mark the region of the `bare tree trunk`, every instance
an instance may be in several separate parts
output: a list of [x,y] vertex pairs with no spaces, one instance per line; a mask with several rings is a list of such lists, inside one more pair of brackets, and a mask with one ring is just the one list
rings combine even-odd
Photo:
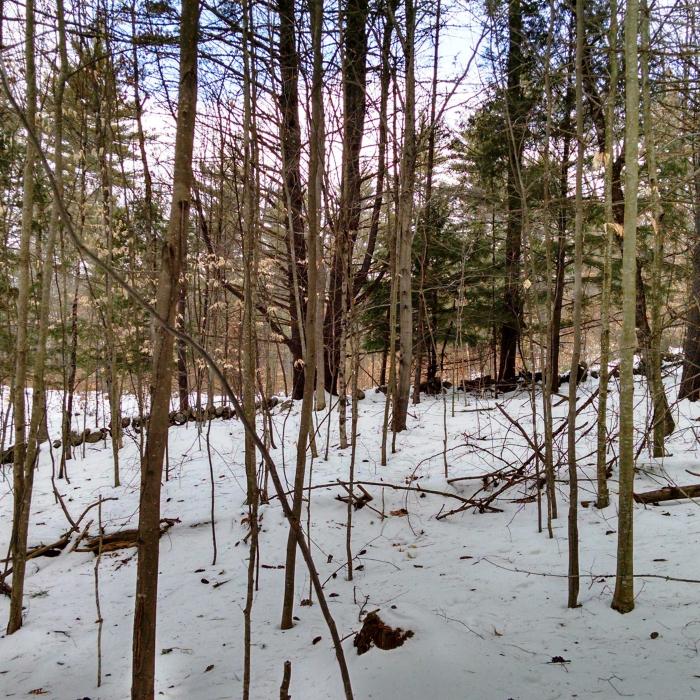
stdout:
[[[156,329],[152,371],[151,410],[145,452],[141,467],[141,484],[138,537],[138,560],[133,639],[132,700],[152,700],[154,696],[159,545],[161,476],[168,430],[168,414],[173,368],[173,336],[160,324]],[[172,201],[167,240],[162,247],[162,263],[156,300],[156,311],[170,326],[174,324],[191,199],[193,146],[197,96],[197,45],[199,6],[198,0],[183,0],[180,35],[180,74]]]
[[[95,76],[94,80],[94,105],[95,125],[100,176],[102,229],[107,243],[108,253],[108,265],[113,266],[113,235],[111,158],[112,142],[112,110],[116,86],[114,84],[114,69],[109,51],[107,19],[104,15],[100,21],[100,31],[104,32],[105,54],[105,68],[104,91]],[[111,279],[108,274],[105,279],[106,310],[104,314],[104,323],[107,360],[106,377],[109,396],[114,483],[115,487],[120,486],[119,450],[122,446],[120,404],[120,383],[117,367],[117,342],[114,328],[115,322],[115,305]]]
[[612,251],[615,228],[612,194],[613,162],[613,133],[618,74],[617,45],[618,22],[617,17],[617,0],[610,0],[610,22],[608,36],[608,57],[610,69],[610,86],[606,100],[606,124],[604,157],[605,179],[604,192],[605,202],[605,242],[603,272],[603,281],[601,293],[601,312],[600,363],[597,432],[597,508],[606,508],[609,504],[609,493],[607,481],[607,407],[609,376],[610,338],[610,312],[612,281]]
[[341,321],[347,312],[347,301],[343,307],[344,261],[351,260],[360,220],[361,208],[361,188],[360,155],[363,140],[366,105],[366,85],[367,33],[368,0],[348,0],[344,10],[343,43],[343,133],[341,189],[337,220],[334,227],[335,241],[329,275],[328,303],[324,320],[325,378],[326,390],[336,394],[338,370],[341,360]]
[[653,434],[653,457],[662,457],[666,454],[664,444],[666,436],[673,432],[675,425],[668,406],[661,374],[661,348],[663,327],[661,316],[663,293],[661,276],[664,254],[664,234],[657,171],[656,151],[654,139],[651,112],[651,95],[649,74],[650,32],[650,11],[646,0],[641,1],[641,41],[642,104],[647,173],[649,185],[654,247],[651,268],[650,301],[650,330],[648,360],[645,369],[652,400],[653,410],[652,426]]
[[502,325],[498,379],[506,382],[515,378],[515,367],[522,325],[522,301],[520,289],[520,272],[521,264],[523,193],[519,185],[524,143],[524,100],[521,83],[524,65],[522,48],[524,40],[521,0],[511,0],[508,4],[508,20],[509,42],[507,65],[507,89],[506,93],[507,127],[512,136],[508,140],[508,160],[507,197],[508,203],[506,249],[506,280],[504,302],[507,319]]
[[568,608],[578,607],[579,580],[578,525],[577,515],[578,499],[578,482],[576,448],[576,412],[578,385],[577,380],[581,355],[581,331],[583,298],[582,279],[583,257],[583,180],[584,132],[582,66],[584,39],[584,7],[583,0],[576,0],[576,137],[577,141],[575,215],[575,233],[573,337],[573,346],[569,387],[569,397],[567,435],[567,450],[569,474],[568,550],[569,554],[568,569]]
[[[388,241],[389,247],[390,288],[389,303],[389,337],[388,342],[389,372],[383,418],[380,465],[387,466],[387,450],[390,408],[396,392],[396,310],[398,293],[397,264],[397,249],[396,216],[394,212],[389,223]],[[397,190],[396,177],[395,178],[395,191]]]
[[623,614],[634,609],[633,516],[634,450],[633,439],[633,410],[634,388],[633,363],[636,344],[635,328],[637,267],[636,252],[639,117],[638,50],[638,0],[628,0],[625,15],[625,73],[626,95],[625,124],[625,156],[626,168],[624,210],[624,241],[622,278],[623,300],[623,327],[621,344],[620,441],[619,464],[619,503],[617,569],[616,584],[612,607]]
[[546,324],[548,335],[542,351],[544,359],[542,390],[544,433],[544,459],[547,508],[547,529],[549,537],[553,538],[552,520],[557,518],[556,485],[555,487],[552,400],[553,389],[558,386],[558,375],[553,363],[554,343],[558,347],[558,337],[555,341],[555,334],[552,285],[552,239],[549,209],[550,201],[550,153],[554,102],[552,93],[551,72],[551,62],[555,15],[554,0],[550,0],[549,5],[550,19],[546,51],[545,82],[546,106],[547,115],[545,130],[545,171],[543,203],[546,259]]
[[697,126],[692,142],[692,162],[694,173],[693,183],[694,195],[694,242],[692,262],[692,289],[690,307],[688,313],[686,336],[684,347],[684,361],[682,377],[679,392],[679,399],[687,398],[693,402],[700,397],[700,136],[700,110],[695,107],[694,121]]
[[[429,128],[428,139],[428,148],[426,169],[425,202],[422,218],[423,234],[422,238],[423,248],[420,260],[420,285],[418,295],[418,336],[416,346],[416,357],[413,393],[413,404],[420,403],[420,385],[423,356],[427,349],[428,359],[428,369],[427,374],[428,390],[431,391],[431,382],[435,380],[436,351],[433,335],[429,328],[429,321],[426,307],[425,292],[426,267],[428,263],[428,254],[433,227],[433,216],[432,195],[435,157],[437,89],[441,12],[441,0],[437,1],[435,16],[435,30]],[[426,337],[431,342],[426,348]]]
[[[189,410],[189,390],[188,373],[186,359],[186,348],[185,343],[178,339],[177,344],[177,370],[178,380],[179,410],[184,413]],[[177,318],[178,328],[183,331],[185,330],[186,300],[186,279],[183,273],[179,293],[177,313]]]
[[[562,152],[559,181],[559,203],[557,221],[558,233],[555,266],[555,280],[553,306],[550,335],[550,357],[549,361],[553,392],[558,391],[560,384],[559,378],[560,366],[560,341],[566,269],[567,265],[566,251],[569,221],[569,179],[572,133],[572,121],[571,116],[575,100],[575,91],[572,81],[571,70],[568,69],[566,79],[567,83],[564,101],[564,113],[559,129],[562,140]],[[573,16],[569,34],[573,42],[574,20]],[[568,65],[574,62],[572,55]]]
[[[13,568],[12,589],[7,634],[12,634],[21,628],[30,500],[34,466],[34,459],[27,443],[25,394],[27,385],[27,369],[29,349],[28,326],[28,312],[30,288],[30,251],[34,205],[34,168],[37,150],[29,137],[27,141],[23,178],[22,211],[17,277],[17,319],[13,411],[15,438],[13,470],[13,523],[11,541]],[[35,34],[34,0],[27,0],[25,7],[26,26],[25,35],[26,118],[31,128],[36,129],[36,104],[37,98],[34,48]]]
[[279,57],[281,82],[279,97],[281,116],[280,137],[283,168],[283,181],[287,214],[288,235],[286,239],[288,250],[287,274],[289,295],[290,337],[289,347],[293,357],[292,398],[303,399],[305,375],[304,370],[304,344],[303,331],[307,309],[307,250],[304,236],[303,203],[303,192],[300,168],[301,156],[301,138],[298,97],[299,59],[297,53],[294,8],[294,0],[277,0],[277,10],[279,17]]
[[72,448],[70,437],[73,414],[74,395],[76,383],[77,363],[78,317],[78,306],[80,283],[80,267],[76,264],[74,293],[71,308],[71,336],[69,358],[69,366],[66,390],[67,395],[64,402],[64,410],[62,424],[62,437],[61,458],[58,477],[68,479],[66,461],[72,458]]
[[[323,0],[312,0],[310,7],[313,56],[312,103],[307,216],[308,224],[308,239],[306,248],[309,254],[308,277],[308,301],[306,319],[306,336],[305,381],[297,442],[296,463],[292,509],[296,522],[300,522],[303,503],[303,492],[309,431],[312,427],[317,350],[319,315],[317,275],[318,265],[317,254],[319,250],[323,169],[323,87],[322,42]],[[294,590],[297,541],[297,534],[290,528],[287,546],[284,593],[281,628],[288,629],[293,626]]]
[[397,234],[398,238],[397,251],[399,317],[399,375],[394,403],[393,426],[395,433],[406,429],[406,424],[410,392],[413,340],[412,278],[413,203],[416,157],[415,114],[415,9],[413,0],[406,0],[406,30],[402,44],[406,67],[404,106],[404,133],[401,166],[401,178]]
[[[249,1],[243,0],[243,80],[244,102],[243,138],[244,162],[243,222],[244,308],[243,331],[244,364],[243,369],[243,412],[251,426],[256,427],[256,352],[255,321],[256,249],[258,213],[257,208],[258,194],[256,185],[257,153],[257,132],[255,122],[255,69],[250,49],[252,33],[252,13]],[[259,497],[255,437],[255,433],[245,432],[245,462],[249,526],[251,534],[247,575],[247,592],[244,613],[244,664],[243,699],[248,700],[250,696],[252,641],[252,610],[254,597],[256,564],[258,548],[258,513]]]

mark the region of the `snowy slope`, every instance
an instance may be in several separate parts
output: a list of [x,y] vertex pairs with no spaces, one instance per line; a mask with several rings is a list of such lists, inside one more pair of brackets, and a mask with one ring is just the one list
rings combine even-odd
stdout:
[[[566,472],[561,471],[553,541],[537,530],[537,504],[512,502],[533,491],[518,485],[493,503],[504,512],[479,514],[471,510],[439,520],[436,515],[461,504],[446,497],[367,486],[374,507],[389,517],[365,508],[354,513],[353,546],[357,554],[354,582],[344,579],[346,505],[335,499],[339,486],[314,490],[311,508],[313,554],[345,647],[356,698],[448,699],[651,698],[680,699],[700,696],[698,584],[639,577],[636,582],[637,608],[624,617],[610,609],[614,578],[616,545],[616,474],[611,483],[614,504],[603,512],[591,507],[580,509],[581,608],[566,609]],[[199,438],[194,424],[171,429],[169,480],[163,487],[163,516],[181,519],[161,540],[157,689],[160,697],[212,700],[241,697],[243,621],[247,559],[242,434],[239,422],[216,420],[211,427],[216,503],[217,563],[212,567],[209,468],[205,434]],[[95,557],[66,550],[56,558],[35,558],[28,564],[26,626],[10,638],[0,638],[0,696],[120,699],[129,696],[135,549],[103,555],[99,575],[103,619],[103,685],[96,689]],[[532,435],[529,396],[522,392],[497,399],[456,396],[452,418],[452,399],[427,397],[410,411],[409,430],[398,437],[398,449],[386,467],[378,466],[384,396],[369,390],[360,407],[356,478],[425,488],[469,496],[481,481],[445,482],[442,452],[443,410],[447,410],[449,477],[481,475],[509,464],[517,467],[531,453],[524,439],[494,406],[498,402]],[[278,698],[283,661],[292,660],[291,697],[308,700],[343,697],[332,645],[317,604],[295,608],[299,620],[294,630],[279,632],[286,526],[275,499],[262,508],[260,588],[254,603],[253,698]],[[636,571],[700,580],[700,511],[695,503],[685,501],[635,508]],[[139,477],[137,440],[128,436],[121,457],[123,486],[112,488],[111,447],[87,445],[86,456],[70,463],[70,483],[56,482],[73,517],[103,495],[103,521],[107,532],[135,526]],[[679,426],[669,446],[674,455],[657,464],[642,451],[635,488],[639,491],[666,484],[699,481],[684,470],[698,471],[699,407],[684,402],[674,408]],[[30,534],[31,545],[55,541],[69,526],[51,491],[51,456],[44,445],[37,476]],[[356,656],[351,634],[360,628],[359,613],[378,609],[385,622],[415,631],[402,648]],[[580,501],[594,500],[594,455],[595,402],[579,418]],[[299,405],[275,415],[278,448],[272,454],[291,480]],[[319,485],[347,478],[350,451],[337,449],[337,420],[333,420],[329,461],[314,462],[311,481]],[[8,542],[11,518],[11,469],[0,471],[0,543]],[[297,602],[309,596],[309,581],[302,560],[298,561]],[[646,408],[643,382],[638,379],[638,427],[642,430]],[[566,402],[557,398],[556,427],[566,414]],[[580,390],[581,402],[596,388],[591,379]],[[0,598],[0,619],[6,620],[9,599]],[[405,507],[409,515],[388,515]],[[60,414],[52,415],[56,435]]]

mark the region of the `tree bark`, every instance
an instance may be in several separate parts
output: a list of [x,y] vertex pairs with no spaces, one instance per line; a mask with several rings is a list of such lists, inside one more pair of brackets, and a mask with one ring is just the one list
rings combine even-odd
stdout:
[[692,260],[692,283],[691,300],[688,311],[686,333],[684,347],[684,362],[681,382],[679,390],[679,399],[687,398],[691,401],[696,401],[700,396],[700,136],[700,109],[696,100],[693,113],[688,115],[695,125],[694,135],[691,142],[692,154],[694,204],[694,240]]
[[393,428],[395,433],[405,430],[407,417],[410,390],[413,347],[412,273],[413,209],[416,157],[415,112],[415,11],[413,0],[406,0],[406,26],[405,37],[402,43],[406,67],[404,106],[404,133],[401,166],[401,179],[398,218],[397,245],[399,322],[399,369],[393,416]]
[[672,486],[646,492],[633,494],[634,502],[642,504],[649,504],[672,500],[676,500],[696,498],[700,495],[700,484],[695,484],[684,486]]
[[617,45],[618,22],[617,17],[617,0],[610,0],[610,22],[608,36],[608,53],[610,69],[610,87],[606,98],[604,164],[605,172],[604,176],[605,220],[604,231],[605,241],[601,303],[600,367],[597,430],[597,495],[596,506],[601,509],[609,505],[609,491],[607,481],[607,406],[609,375],[610,339],[610,311],[612,284],[612,251],[615,228],[612,193],[613,167],[613,133],[618,74]]
[[[256,365],[255,300],[257,257],[256,253],[258,212],[257,167],[257,135],[255,105],[255,68],[251,54],[252,14],[250,2],[243,0],[243,81],[244,103],[243,140],[244,159],[243,188],[243,223],[242,240],[244,275],[243,362],[243,412],[250,425],[256,428]],[[253,629],[252,612],[254,597],[258,550],[258,513],[259,497],[255,432],[246,432],[244,440],[247,489],[248,519],[250,530],[250,543],[247,572],[247,592],[244,613],[244,663],[243,700],[249,700],[252,668],[252,633]]]
[[584,40],[584,7],[583,0],[576,0],[576,78],[575,82],[576,104],[576,129],[577,151],[576,166],[574,279],[573,346],[569,387],[569,397],[567,435],[567,451],[569,475],[568,550],[568,608],[578,607],[579,580],[578,523],[577,515],[578,499],[578,481],[576,447],[576,410],[578,383],[575,379],[578,375],[581,353],[581,331],[583,298],[582,279],[583,257],[583,162],[584,156],[582,63]]
[[[560,377],[559,365],[561,326],[567,262],[566,257],[566,250],[569,214],[569,202],[568,198],[570,161],[572,134],[572,122],[571,115],[575,100],[575,90],[572,84],[570,71],[567,71],[567,86],[564,101],[564,114],[560,129],[562,141],[562,158],[560,166],[559,191],[560,200],[558,209],[557,226],[558,230],[556,254],[554,295],[550,337],[550,367],[552,392],[559,391]],[[569,32],[571,36],[574,30],[572,26]]]
[[510,134],[508,141],[507,209],[507,229],[505,253],[506,259],[506,277],[504,299],[506,318],[501,327],[500,336],[500,352],[498,380],[509,381],[516,377],[515,367],[521,332],[523,307],[520,286],[522,231],[523,193],[519,185],[524,144],[525,116],[524,100],[521,83],[524,70],[523,45],[523,26],[522,5],[520,0],[510,0],[508,4],[508,28],[509,42],[507,64],[507,87],[506,91],[507,129]]
[[293,367],[292,398],[302,400],[304,391],[304,345],[303,330],[307,308],[307,248],[304,236],[303,201],[303,190],[300,170],[301,150],[301,136],[299,115],[298,90],[299,61],[296,48],[296,35],[294,13],[294,0],[277,0],[277,9],[280,21],[279,36],[279,57],[281,81],[279,99],[281,116],[280,137],[288,235],[286,239],[288,254],[287,268],[289,313],[290,317],[290,340],[288,347],[292,353]]
[[[323,0],[311,0],[311,24],[313,59],[311,106],[311,127],[307,217],[309,229],[307,247],[309,253],[308,302],[306,321],[306,334],[305,381],[297,442],[296,463],[292,509],[295,520],[300,523],[303,502],[303,492],[307,452],[310,430],[314,429],[312,423],[317,352],[318,298],[317,274],[318,266],[317,253],[319,249],[318,242],[320,237],[323,170],[323,87],[322,40]],[[281,628],[290,629],[293,625],[294,591],[297,542],[297,534],[290,528],[287,545],[284,593]]]
[[366,76],[368,0],[348,0],[344,13],[343,39],[344,51],[342,64],[343,82],[343,134],[341,188],[338,216],[334,228],[335,238],[329,276],[328,301],[324,320],[325,378],[326,389],[333,394],[337,392],[337,376],[341,360],[341,320],[347,312],[347,301],[343,305],[343,290],[345,274],[344,261],[351,261],[359,226],[361,210],[361,188],[360,155],[363,139],[366,108],[366,96],[365,92]]
[[[29,350],[28,324],[29,316],[30,272],[30,249],[34,208],[34,170],[36,151],[31,139],[27,139],[23,178],[22,211],[17,276],[17,314],[15,371],[13,393],[13,415],[15,431],[13,474],[13,524],[11,538],[13,569],[12,589],[7,634],[12,634],[22,627],[22,612],[31,490],[34,467],[33,460],[28,462],[29,453],[27,440],[25,395],[27,384],[27,370]],[[34,51],[35,33],[34,0],[27,0],[25,7],[26,26],[25,31],[26,118],[31,129],[36,129],[36,105],[37,101],[36,70]]]
[[[133,637],[132,700],[152,700],[154,695],[159,546],[160,497],[162,467],[168,433],[168,414],[173,368],[173,336],[160,324],[156,329],[151,384],[151,410],[144,457],[141,466],[141,485],[139,515],[137,577]],[[162,247],[162,262],[156,300],[156,311],[170,326],[174,324],[191,201],[193,144],[197,97],[197,45],[199,10],[198,0],[183,0],[180,27],[180,73],[172,200],[167,238]]]
[[623,300],[623,326],[621,342],[621,371],[619,451],[619,510],[616,584],[612,607],[623,614],[634,609],[633,515],[632,499],[634,476],[633,414],[634,392],[633,362],[636,345],[635,326],[637,303],[636,287],[638,270],[636,251],[639,115],[638,52],[638,0],[628,0],[625,15],[625,74],[626,96],[625,121],[625,157],[626,167],[624,213],[624,238],[622,280]]
[[651,93],[649,71],[649,54],[651,49],[650,34],[650,11],[646,0],[642,0],[641,41],[642,104],[647,175],[650,192],[650,204],[653,234],[653,257],[651,267],[650,294],[650,329],[649,344],[645,367],[647,380],[651,395],[653,408],[652,414],[653,456],[662,458],[665,454],[664,439],[674,431],[675,424],[670,412],[663,384],[661,370],[661,348],[663,328],[661,314],[663,295],[661,276],[664,256],[664,235],[657,169],[656,153],[651,116]]

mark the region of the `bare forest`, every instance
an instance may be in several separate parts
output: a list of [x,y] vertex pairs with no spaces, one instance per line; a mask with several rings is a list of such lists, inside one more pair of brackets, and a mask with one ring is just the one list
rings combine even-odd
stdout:
[[694,0],[239,0],[0,0],[0,618],[0,696],[99,699],[463,699],[646,698],[680,700],[700,697],[698,597],[700,588],[700,223],[700,5]]

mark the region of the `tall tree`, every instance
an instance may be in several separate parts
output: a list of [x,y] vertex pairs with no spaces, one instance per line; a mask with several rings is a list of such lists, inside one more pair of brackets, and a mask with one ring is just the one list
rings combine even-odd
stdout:
[[[306,317],[306,355],[304,359],[305,383],[296,449],[296,465],[292,506],[294,520],[300,521],[303,502],[303,490],[310,431],[314,429],[312,419],[317,353],[317,326],[320,321],[318,315],[318,258],[321,221],[321,206],[323,171],[323,133],[324,129],[323,96],[323,65],[322,42],[323,0],[311,0],[311,23],[313,66],[311,92],[311,129],[308,186],[308,204],[307,208],[308,232],[307,249],[309,253],[308,284],[308,309]],[[297,539],[294,529],[290,528],[287,545],[284,594],[281,629],[290,629],[293,625],[293,610]]]
[[623,614],[634,609],[633,514],[634,450],[633,437],[634,376],[633,367],[636,344],[635,324],[636,306],[637,261],[636,257],[639,116],[638,46],[639,7],[638,0],[628,0],[624,20],[625,89],[625,159],[624,238],[622,280],[623,304],[623,326],[620,346],[621,356],[621,367],[619,453],[619,510],[616,584],[612,607]]
[[606,508],[609,504],[609,492],[607,482],[607,409],[610,349],[610,314],[612,283],[612,261],[613,243],[616,225],[614,219],[612,186],[613,174],[613,130],[615,119],[615,104],[617,93],[618,71],[617,43],[618,25],[616,0],[610,2],[610,15],[608,35],[608,52],[610,71],[610,81],[608,93],[606,97],[605,116],[604,183],[604,238],[605,242],[603,268],[603,279],[601,293],[601,314],[599,394],[597,428],[597,508]]
[[508,40],[506,101],[506,127],[508,138],[507,204],[506,263],[506,279],[504,297],[506,318],[501,327],[499,369],[499,380],[504,381],[515,379],[515,368],[522,324],[522,300],[520,286],[523,199],[525,194],[521,186],[521,177],[525,130],[525,121],[527,112],[522,83],[524,76],[525,64],[523,50],[524,39],[523,12],[521,0],[508,0]]
[[661,314],[663,295],[661,275],[664,255],[664,228],[659,188],[655,138],[652,123],[650,62],[651,43],[650,38],[650,10],[646,0],[641,1],[641,58],[643,126],[647,177],[650,193],[650,204],[653,239],[653,254],[651,266],[650,303],[650,325],[649,348],[646,367],[646,373],[652,400],[652,426],[653,456],[658,457],[665,456],[664,439],[675,427],[669,411],[661,374],[661,348],[663,328]]
[[[168,415],[173,369],[173,337],[162,325],[155,329],[151,383],[151,411],[144,455],[141,465],[141,485],[139,510],[137,574],[133,639],[132,700],[152,700],[154,696],[160,517],[161,476],[168,433]],[[170,326],[174,325],[189,217],[193,179],[192,162],[197,101],[197,56],[199,13],[199,0],[183,0],[180,23],[179,64],[179,86],[172,197],[167,237],[162,246],[161,266],[156,299],[156,311]]]
[[575,608],[578,604],[579,581],[578,524],[577,519],[578,497],[578,466],[576,452],[577,380],[581,355],[581,334],[583,295],[582,282],[583,256],[583,188],[584,130],[582,67],[584,39],[584,0],[576,0],[575,10],[576,14],[576,134],[577,146],[576,169],[575,220],[574,290],[573,295],[574,306],[573,317],[573,345],[569,386],[569,397],[567,435],[567,450],[569,473],[569,507],[568,520],[569,576],[568,607]]
[[294,0],[276,0],[280,24],[279,37],[280,86],[279,101],[281,115],[280,138],[287,235],[286,242],[288,257],[287,266],[288,301],[290,321],[290,337],[288,346],[292,356],[292,397],[301,400],[304,392],[304,321],[308,312],[307,249],[304,233],[304,197],[301,174],[301,135],[298,91],[299,65],[295,23]]
[[395,433],[406,429],[406,424],[409,400],[413,351],[412,263],[414,191],[416,160],[415,107],[415,8],[413,0],[406,0],[405,8],[406,20],[405,35],[401,40],[405,63],[404,123],[400,189],[398,207],[397,254],[399,321],[399,372],[394,404],[393,427]]
[[[13,470],[13,525],[11,539],[13,566],[12,590],[7,635],[15,632],[22,627],[22,613],[29,515],[36,449],[27,443],[26,408],[27,369],[29,350],[30,250],[34,212],[36,151],[32,138],[27,138],[23,179],[22,212],[17,277],[17,316],[16,345],[13,404],[15,435]],[[25,7],[25,46],[26,120],[30,129],[36,130],[37,93],[35,51],[35,9],[34,0],[27,0]],[[41,397],[34,397],[33,411],[37,410],[37,400]]]
[[338,374],[344,358],[341,348],[341,327],[349,307],[349,301],[343,293],[346,267],[352,256],[354,245],[358,235],[362,207],[360,157],[363,140],[366,109],[367,36],[368,0],[347,0],[343,12],[343,49],[342,68],[343,102],[343,130],[340,197],[337,218],[333,225],[334,241],[329,277],[328,301],[324,320],[325,376],[326,389],[334,393],[336,389]]

